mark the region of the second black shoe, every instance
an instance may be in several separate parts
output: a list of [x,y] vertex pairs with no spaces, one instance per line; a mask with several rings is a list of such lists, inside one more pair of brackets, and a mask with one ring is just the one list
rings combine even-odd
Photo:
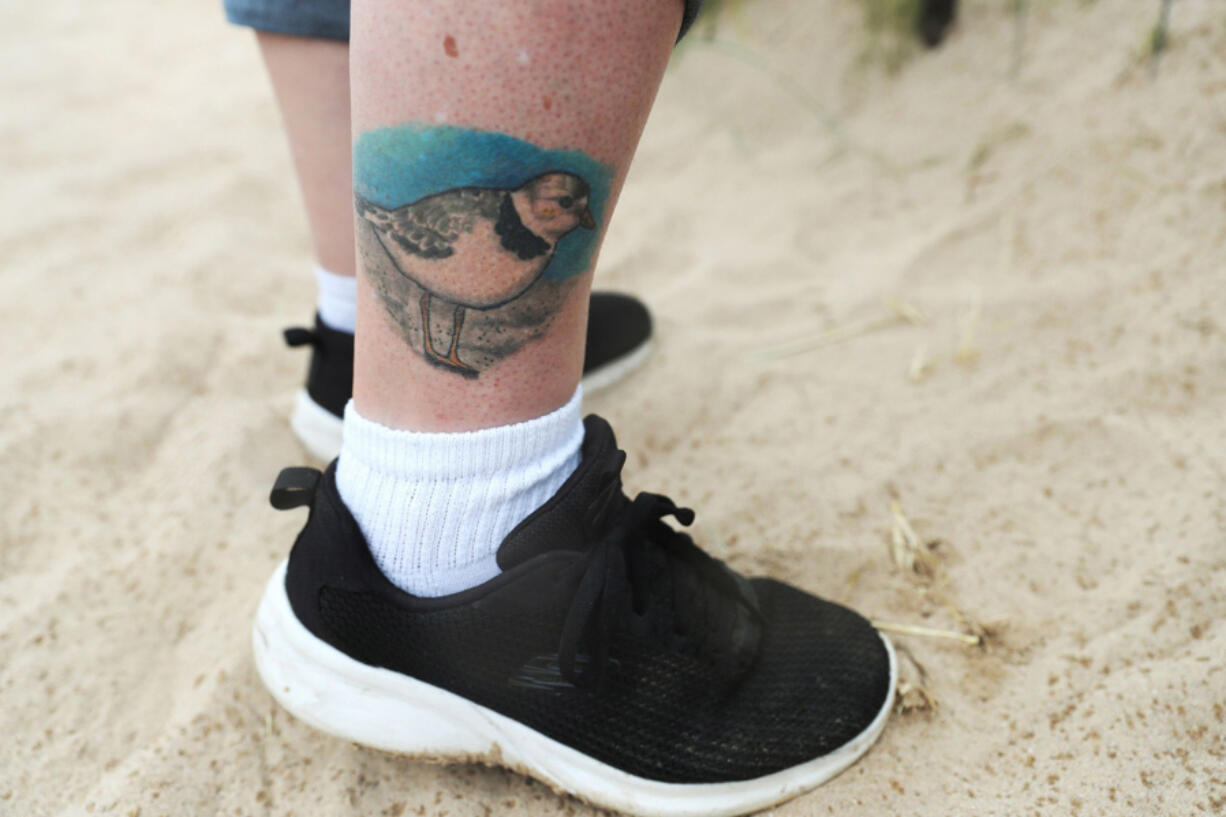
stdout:
[[[290,347],[310,346],[312,350],[306,384],[296,395],[290,420],[292,429],[310,453],[321,460],[328,461],[336,457],[340,448],[343,409],[352,395],[354,334],[329,328],[316,316],[314,328],[292,327],[283,331],[286,342]],[[612,292],[593,292],[590,297],[583,379],[584,392],[591,394],[615,383],[640,366],[649,354],[652,331],[651,316],[644,304],[633,296]]]
[[621,490],[620,471],[624,459],[606,422],[588,417],[581,464],[556,495],[508,534],[496,555],[503,573],[480,586],[442,598],[416,598],[391,585],[374,563],[361,532],[337,493],[333,470],[285,469],[272,493],[274,507],[311,506],[310,515],[287,561],[276,570],[259,605],[253,636],[257,668],[270,693],[296,717],[330,734],[386,751],[453,760],[477,760],[517,769],[596,805],[639,815],[739,815],[788,799],[828,780],[866,752],[884,728],[892,702],[897,670],[891,645],[856,613],[773,579],[744,579],[664,521],[669,516],[686,525],[694,515],[661,495],[641,494],[631,501]]

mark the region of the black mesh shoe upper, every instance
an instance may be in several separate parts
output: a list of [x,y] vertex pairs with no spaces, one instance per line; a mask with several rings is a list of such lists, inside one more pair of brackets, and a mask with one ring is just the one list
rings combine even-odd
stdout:
[[608,292],[593,292],[590,297],[588,326],[585,352],[584,371],[586,375],[635,351],[649,340],[652,332],[651,316],[645,305],[634,297],[624,294]]
[[334,415],[341,416],[345,405],[352,395],[354,348],[354,334],[334,329],[324,324],[317,313],[313,329],[296,327],[285,329],[284,336],[287,344],[293,347],[309,345],[312,351],[308,372],[306,388],[312,400]]
[[415,598],[395,588],[379,572],[354,521],[339,498],[330,466],[316,488],[310,517],[291,554],[285,583],[295,615],[317,636],[357,660],[400,672],[466,697],[627,773],[670,783],[706,783],[753,779],[830,753],[862,732],[875,719],[888,695],[889,657],[876,631],[859,615],[774,580],[740,578],[662,520],[671,515],[686,523],[692,514],[650,493],[631,500],[622,493],[618,472],[623,458],[605,421],[588,417],[581,466],[555,496],[508,535],[497,556],[504,573],[479,587],[442,598]]

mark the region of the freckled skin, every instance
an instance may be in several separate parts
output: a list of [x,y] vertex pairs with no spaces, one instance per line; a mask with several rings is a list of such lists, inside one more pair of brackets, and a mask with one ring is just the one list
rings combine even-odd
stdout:
[[[351,39],[352,125],[354,134],[412,122],[433,123],[504,133],[549,149],[579,150],[617,170],[602,212],[611,213],[676,37],[682,14],[681,0],[542,0],[532,3],[490,3],[485,0],[429,0],[407,6],[400,0],[353,0]],[[427,362],[388,315],[359,256],[358,326],[355,363],[355,403],[364,416],[393,427],[435,431],[462,431],[523,421],[548,413],[568,401],[581,375],[591,270],[569,282],[540,337],[521,346],[475,378],[462,377]],[[499,335],[497,323],[487,323],[479,330],[484,338]],[[453,38],[456,54],[445,44]]]

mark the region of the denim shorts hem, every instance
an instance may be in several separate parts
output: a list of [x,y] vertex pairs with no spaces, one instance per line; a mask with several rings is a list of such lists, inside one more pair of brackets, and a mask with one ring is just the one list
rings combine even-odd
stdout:
[[[224,0],[226,17],[231,23],[265,32],[342,41],[348,41],[350,33],[349,14],[349,0]],[[685,35],[695,19],[702,4],[702,0],[686,0],[678,41]],[[314,14],[303,6],[313,6],[317,10]]]
[[230,23],[255,29],[264,32],[348,42],[350,31],[347,4],[345,17],[342,21],[332,17],[304,14],[299,11],[292,13],[278,13],[254,9],[237,0],[226,0],[225,6],[226,18]]

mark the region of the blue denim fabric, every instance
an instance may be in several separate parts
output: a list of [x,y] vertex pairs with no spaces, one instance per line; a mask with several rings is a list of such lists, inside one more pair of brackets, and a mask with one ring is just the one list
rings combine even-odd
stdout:
[[[227,18],[230,22],[268,32],[345,41],[349,40],[349,22],[350,0],[223,0]],[[685,0],[685,9],[678,40],[686,33],[700,10],[703,0]]]

